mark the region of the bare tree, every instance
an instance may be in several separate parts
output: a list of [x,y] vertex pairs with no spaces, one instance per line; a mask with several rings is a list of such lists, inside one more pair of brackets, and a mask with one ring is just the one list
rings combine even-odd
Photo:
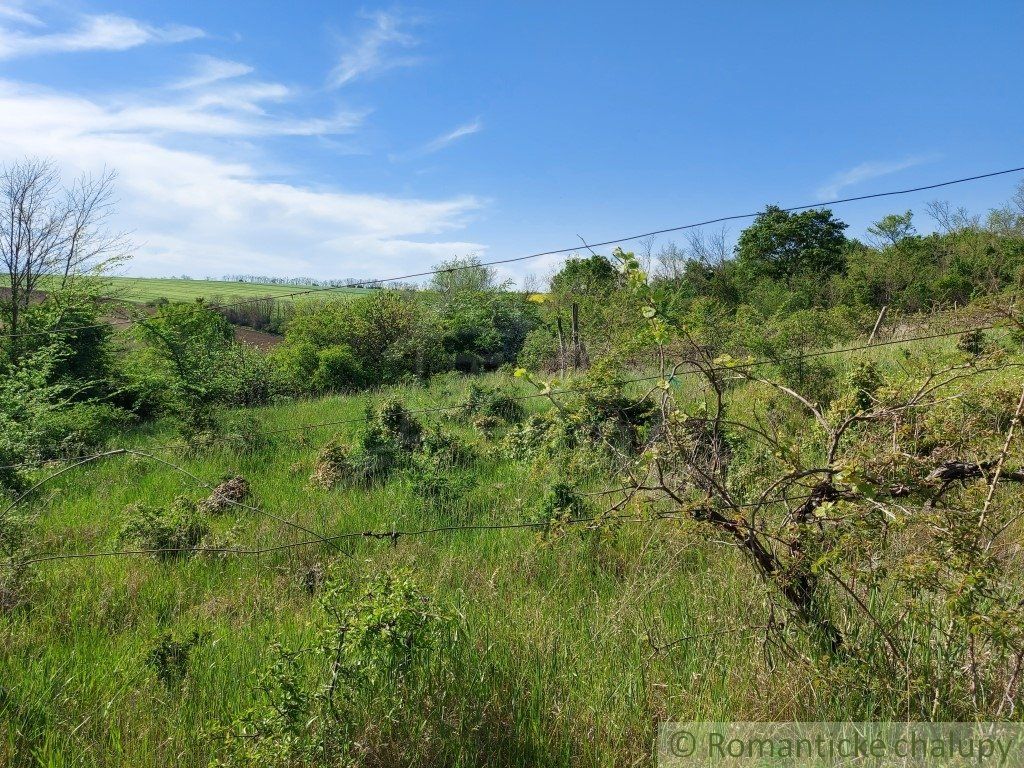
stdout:
[[730,252],[728,244],[728,232],[726,228],[722,228],[708,233],[703,230],[694,230],[688,233],[688,241],[691,258],[701,262],[709,267],[719,267],[729,258]]
[[731,254],[728,242],[728,232],[724,227],[714,231],[694,230],[687,233],[687,247],[681,247],[673,241],[663,245],[656,256],[657,265],[655,272],[658,277],[672,281],[682,280],[687,274],[688,263],[695,262],[710,270],[719,270]]
[[535,273],[530,272],[523,277],[521,284],[521,291],[526,294],[534,294],[541,291],[541,282]]
[[674,242],[670,242],[662,245],[656,257],[657,265],[653,273],[659,278],[672,281],[679,281],[684,277],[687,258],[687,253]]
[[108,231],[106,224],[113,211],[114,172],[105,170],[99,176],[83,175],[70,187],[62,187],[59,170],[52,162],[36,159],[27,159],[12,164],[0,170],[0,267],[5,271],[8,310],[5,314],[9,333],[18,334],[22,317],[37,291],[67,288],[75,278],[89,271],[100,271],[128,258],[129,248],[125,234]]
[[654,253],[653,251],[656,240],[655,236],[648,236],[637,241],[636,254],[638,260],[644,272],[650,274],[653,261],[654,261]]
[[936,200],[926,204],[926,212],[938,225],[944,234],[950,234],[970,229],[977,229],[980,225],[980,217],[971,214],[963,207],[953,208],[949,202]]

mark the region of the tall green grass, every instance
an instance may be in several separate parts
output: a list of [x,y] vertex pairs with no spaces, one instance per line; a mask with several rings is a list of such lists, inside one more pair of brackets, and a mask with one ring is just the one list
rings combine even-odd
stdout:
[[[54,561],[33,567],[28,604],[0,618],[0,765],[205,767],[218,742],[211,734],[250,707],[274,642],[295,648],[309,644],[318,607],[302,585],[305,574],[318,565],[344,580],[407,567],[439,607],[454,617],[450,639],[433,659],[443,661],[444,677],[410,695],[396,712],[369,700],[360,726],[374,764],[610,766],[647,764],[658,720],[858,719],[871,717],[871,711],[852,711],[839,692],[819,690],[798,662],[771,654],[760,628],[769,621],[769,595],[738,555],[693,521],[624,523],[612,540],[598,544],[577,532],[547,543],[531,530],[468,531],[388,541],[358,538],[341,543],[344,555],[320,543],[259,556],[160,561],[144,556]],[[218,448],[157,453],[211,483],[230,473],[249,479],[255,501],[275,514],[324,534],[522,521],[538,507],[549,483],[562,476],[557,463],[535,466],[512,461],[463,422],[437,415],[434,420],[478,444],[482,458],[468,470],[471,491],[444,509],[425,502],[401,476],[369,488],[314,489],[307,483],[317,449],[332,438],[352,438],[358,425],[281,433],[248,455]],[[120,456],[62,475],[43,487],[25,507],[35,520],[34,551],[68,553],[116,549],[125,508],[138,501],[165,505],[181,494],[200,499],[207,491],[169,466],[137,456]],[[252,411],[261,430],[285,430],[307,423],[360,418],[376,394],[295,403]],[[238,547],[257,547],[299,541],[309,536],[256,513],[235,507],[213,520],[218,534],[233,532]],[[181,689],[162,686],[145,658],[164,632],[183,637],[194,629],[204,633]],[[458,403],[469,383],[450,377],[394,391],[410,409]],[[171,427],[158,425],[125,436],[126,443],[143,450],[175,440]],[[903,349],[886,347],[857,354],[898,366]],[[945,354],[951,343],[936,340],[915,353]],[[747,386],[734,393],[741,403],[757,395]],[[611,478],[591,481],[587,489],[596,490]],[[540,399],[525,401],[532,410],[544,407]]]

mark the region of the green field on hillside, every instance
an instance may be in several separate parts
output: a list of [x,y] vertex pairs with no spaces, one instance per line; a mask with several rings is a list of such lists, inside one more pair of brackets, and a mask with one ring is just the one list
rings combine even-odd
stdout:
[[[273,297],[286,296],[302,291],[315,289],[315,287],[250,283],[216,280],[197,280],[165,278],[112,277],[103,279],[110,285],[111,293],[118,298],[135,302],[144,302],[164,298],[173,301],[190,301],[199,298],[238,299],[260,297]],[[338,288],[319,291],[310,296],[358,296],[372,291],[365,288]]]

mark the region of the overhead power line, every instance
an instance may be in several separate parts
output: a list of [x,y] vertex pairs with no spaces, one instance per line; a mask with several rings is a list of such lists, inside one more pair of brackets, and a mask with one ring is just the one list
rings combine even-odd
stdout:
[[[396,276],[372,279],[344,286],[324,286],[276,295],[270,298],[278,300],[354,288],[374,286],[383,283],[398,282],[485,266],[495,266],[521,262],[554,255],[562,255],[577,252],[580,247],[575,245],[515,257],[411,273]],[[1024,166],[1020,166],[911,188],[879,192],[821,202],[789,206],[780,210],[789,212],[826,207],[865,200],[896,196],[931,190],[1020,172],[1024,172]],[[736,214],[629,235],[587,244],[591,248],[603,247],[730,221],[756,218],[761,211]],[[41,331],[30,331],[3,335],[8,338],[28,337],[91,329],[113,325],[131,325],[144,322],[146,318],[121,320]],[[268,297],[256,297],[237,301],[207,305],[212,309],[226,309],[267,300]]]

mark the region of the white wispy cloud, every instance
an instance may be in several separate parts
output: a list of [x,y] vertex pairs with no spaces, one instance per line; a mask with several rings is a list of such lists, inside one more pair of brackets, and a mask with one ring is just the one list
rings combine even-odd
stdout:
[[[119,206],[116,227],[132,231],[139,250],[130,270],[137,274],[190,274],[218,276],[233,273],[372,277],[414,271],[454,254],[486,251],[482,244],[462,240],[456,234],[484,203],[469,194],[430,199],[347,190],[338,184],[317,187],[291,177],[288,167],[274,162],[262,140],[277,136],[299,136],[332,143],[338,135],[354,136],[368,112],[316,109],[304,88],[259,79],[249,64],[207,55],[192,58],[190,74],[161,88],[124,92],[113,83],[105,93],[92,87],[88,96],[71,89],[0,78],[0,166],[31,155],[53,160],[68,177],[109,167],[117,170]],[[70,20],[39,19],[18,0],[0,0],[0,60],[56,52],[121,51],[150,43],[183,41],[203,36],[202,30],[184,26],[159,27],[121,15],[92,15]],[[417,43],[405,29],[411,23],[392,14],[376,14],[368,31],[342,56],[331,80],[338,86],[410,62],[395,54]],[[480,128],[469,125],[438,138],[439,147]]]
[[82,18],[76,26],[68,30],[57,32],[39,32],[38,18],[10,15],[19,10],[17,6],[8,6],[6,17],[32,29],[20,29],[9,24],[0,26],[0,60],[41,54],[95,51],[122,51],[150,43],[177,43],[204,36],[203,31],[194,27],[179,25],[159,27],[150,25],[128,17],[115,14],[90,15]]
[[173,87],[179,89],[195,89],[225,80],[234,79],[250,74],[255,70],[249,65],[208,55],[196,55],[194,59],[193,73],[188,77],[175,83]]
[[847,170],[836,174],[815,192],[820,200],[825,200],[837,198],[843,189],[871,180],[888,175],[933,161],[936,158],[929,156],[913,156],[902,160],[886,162],[882,161],[875,161],[865,162]]
[[422,149],[422,153],[427,154],[436,152],[467,136],[477,133],[483,129],[483,122],[478,118],[472,122],[459,126],[427,143]]
[[476,197],[461,195],[435,200],[310,187],[300,183],[267,179],[250,159],[239,159],[225,138],[252,140],[274,133],[316,132],[317,121],[296,121],[203,110],[192,104],[109,104],[96,99],[0,79],[0,165],[29,155],[51,158],[69,175],[111,167],[119,171],[119,226],[132,231],[140,247],[131,271],[150,275],[251,273],[370,277],[408,271],[457,253],[482,252],[485,246],[451,237],[482,204]]
[[407,29],[414,22],[395,13],[381,11],[370,16],[371,26],[356,39],[349,41],[329,79],[330,85],[340,87],[362,77],[371,76],[397,67],[410,66],[418,62],[418,58],[401,54],[401,50],[414,47],[419,42]]
[[484,129],[482,119],[478,118],[470,122],[459,126],[439,136],[422,145],[408,151],[389,154],[389,160],[393,162],[400,162],[422,157],[440,151],[463,138],[477,133]]
[[27,10],[25,2],[18,2],[10,0],[0,0],[0,19],[19,23],[31,26],[43,26],[44,24],[40,18]]

